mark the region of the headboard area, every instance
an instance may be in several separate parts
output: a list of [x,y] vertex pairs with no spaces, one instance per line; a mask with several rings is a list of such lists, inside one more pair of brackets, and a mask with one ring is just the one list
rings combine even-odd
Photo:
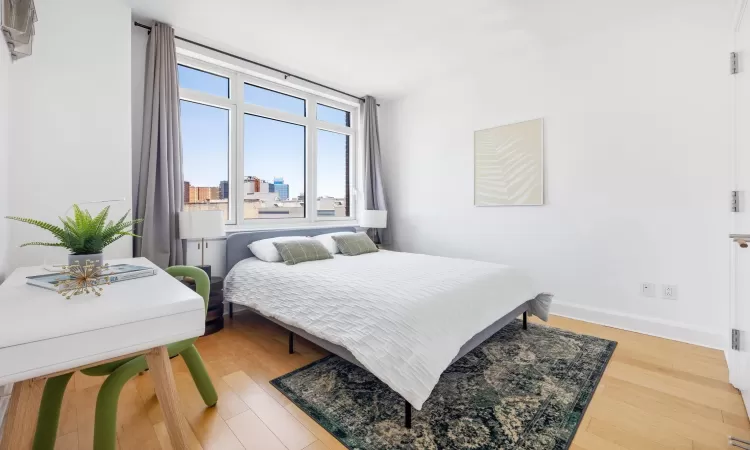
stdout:
[[261,231],[243,232],[230,234],[227,238],[226,245],[226,273],[228,274],[235,264],[244,259],[254,256],[248,247],[248,245],[253,242],[259,240],[282,236],[313,236],[335,232],[346,231],[356,231],[355,227],[314,228],[290,229]]

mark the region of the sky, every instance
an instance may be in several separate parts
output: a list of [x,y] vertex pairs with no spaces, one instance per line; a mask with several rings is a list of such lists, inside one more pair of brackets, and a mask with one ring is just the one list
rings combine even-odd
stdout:
[[[275,177],[282,177],[289,186],[290,198],[304,192],[305,170],[305,130],[304,126],[253,115],[245,114],[241,123],[244,128],[244,175],[258,177],[272,183]],[[195,186],[219,186],[219,181],[228,180],[229,166],[230,112],[226,109],[180,100],[184,180]],[[345,192],[346,149],[348,136],[319,129],[317,134],[318,160],[318,196],[344,197]],[[242,95],[245,102],[304,116],[305,100],[246,84]],[[179,66],[180,86],[207,93],[228,98],[229,94],[229,79],[185,67]],[[348,118],[345,112],[322,105],[317,105],[317,118],[344,126]]]

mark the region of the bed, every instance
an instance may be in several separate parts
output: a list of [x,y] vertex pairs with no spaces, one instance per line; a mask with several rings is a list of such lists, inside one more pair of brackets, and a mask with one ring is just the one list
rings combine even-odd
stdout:
[[248,247],[251,242],[278,236],[312,236],[339,231],[356,231],[352,228],[333,228],[252,232],[231,234],[227,240],[227,272],[224,294],[233,315],[233,304],[242,305],[280,325],[290,331],[289,350],[293,352],[294,335],[298,335],[371,372],[405,399],[405,425],[410,428],[412,407],[420,409],[445,369],[510,322],[522,315],[525,329],[528,312],[546,320],[551,300],[551,295],[533,293],[528,277],[513,267],[483,262],[387,251],[354,256],[336,255],[331,259],[288,266],[282,263],[268,263],[255,258]]

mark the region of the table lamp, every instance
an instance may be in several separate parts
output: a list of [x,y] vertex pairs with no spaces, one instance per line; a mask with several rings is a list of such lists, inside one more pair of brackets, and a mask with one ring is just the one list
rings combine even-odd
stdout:
[[387,222],[387,211],[383,210],[367,210],[363,211],[359,220],[359,225],[364,228],[371,229],[379,229],[386,228]]
[[215,210],[209,210],[207,211],[183,211],[179,213],[179,234],[181,239],[201,239],[201,265],[196,267],[203,269],[211,278],[211,265],[205,265],[205,258],[206,238],[219,237],[225,236],[225,220],[223,211]]

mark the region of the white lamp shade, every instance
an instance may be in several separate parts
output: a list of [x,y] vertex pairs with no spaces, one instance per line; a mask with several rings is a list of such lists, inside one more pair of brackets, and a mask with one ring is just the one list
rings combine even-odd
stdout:
[[366,228],[386,228],[387,220],[387,211],[381,210],[364,210],[359,221],[361,227]]
[[225,236],[225,220],[223,211],[215,210],[210,211],[183,211],[179,213],[179,234],[181,239],[195,239]]

